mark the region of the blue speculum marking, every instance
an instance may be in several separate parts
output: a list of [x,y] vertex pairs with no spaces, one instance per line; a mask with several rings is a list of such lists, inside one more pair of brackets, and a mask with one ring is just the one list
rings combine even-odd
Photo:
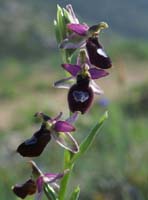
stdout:
[[25,141],[26,146],[27,145],[31,145],[36,143],[37,141],[37,140],[33,135],[33,137]]
[[97,51],[98,54],[102,56],[107,58],[108,57],[104,50],[102,48],[98,48]]
[[83,103],[84,102],[87,100],[88,100],[89,96],[88,92],[79,91],[75,91],[73,92],[73,96],[75,100],[75,101]]

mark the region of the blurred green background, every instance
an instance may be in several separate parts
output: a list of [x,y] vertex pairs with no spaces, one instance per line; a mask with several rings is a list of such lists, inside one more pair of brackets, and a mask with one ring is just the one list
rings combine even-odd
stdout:
[[[11,186],[16,183],[23,183],[30,175],[30,168],[28,163],[28,159],[24,159],[15,153],[16,147],[23,141],[28,138],[41,126],[35,121],[33,116],[35,112],[40,111],[46,112],[51,116],[55,116],[58,112],[63,111],[66,118],[68,114],[68,109],[66,103],[66,97],[67,91],[52,88],[53,81],[64,77],[64,73],[60,67],[61,59],[54,36],[53,25],[53,21],[56,16],[56,4],[65,5],[71,2],[81,22],[85,22],[91,25],[101,21],[105,21],[109,24],[110,28],[101,33],[100,38],[113,62],[113,67],[110,71],[110,76],[98,81],[98,82],[105,92],[104,96],[96,97],[94,105],[88,113],[80,118],[76,124],[78,128],[74,136],[80,141],[85,137],[105,110],[109,110],[109,118],[101,130],[101,134],[94,142],[88,153],[83,156],[76,165],[73,172],[69,188],[70,193],[74,187],[79,184],[81,188],[80,200],[148,200],[148,139],[147,135],[148,131],[148,67],[148,16],[147,12],[148,4],[147,0],[95,0],[87,1],[83,0],[75,1],[61,0],[57,1],[45,0],[0,0],[0,181],[1,200],[6,200],[10,199],[15,200],[17,199],[11,190]],[[50,171],[54,172],[62,170],[63,149],[51,142],[45,150],[40,158],[34,159],[44,172]],[[33,196],[27,199],[33,199]]]

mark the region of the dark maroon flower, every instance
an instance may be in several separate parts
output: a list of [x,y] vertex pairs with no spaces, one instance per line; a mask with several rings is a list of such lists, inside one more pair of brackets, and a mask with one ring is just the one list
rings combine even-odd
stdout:
[[[91,105],[94,98],[94,94],[98,94],[99,95],[103,92],[100,88],[94,81],[94,79],[98,79],[108,75],[109,73],[102,69],[99,69],[94,67],[90,67],[86,64],[88,63],[82,63],[81,65],[65,64],[62,65],[63,68],[71,74],[71,77],[63,79],[54,83],[55,87],[61,88],[65,88],[69,89],[68,96],[68,101],[69,107],[71,112],[79,111],[83,114],[88,110]],[[73,79],[75,79],[76,82],[73,84],[72,82],[68,82],[72,80]],[[86,60],[88,59],[83,59]]]
[[28,180],[23,184],[19,184],[18,186],[18,184],[12,187],[13,192],[19,197],[23,199],[28,195],[32,195],[36,193],[37,188],[36,183],[34,180],[30,179]]
[[90,61],[91,64],[95,66],[103,69],[107,69],[111,67],[112,65],[111,60],[105,52],[101,44],[99,43],[98,38],[99,34],[102,29],[108,28],[108,27],[107,23],[103,22],[98,23],[100,24],[94,25],[90,27],[86,24],[74,23],[67,24],[67,28],[73,33],[66,38],[65,38],[60,45],[60,48],[67,49],[71,49],[84,48],[86,47]]
[[81,74],[77,76],[77,80],[76,84],[73,85],[70,89],[68,93],[68,101],[69,107],[71,111],[72,112],[79,111],[83,114],[88,110],[92,103],[94,96],[94,94],[92,88],[89,86],[90,78],[89,76],[83,77]]
[[27,157],[35,157],[40,155],[43,151],[46,146],[51,139],[52,137],[55,141],[55,142],[59,144],[59,145],[72,152],[75,153],[79,151],[79,147],[76,141],[72,136],[70,133],[71,132],[75,131],[75,127],[70,123],[72,123],[76,120],[78,113],[74,113],[70,118],[64,121],[63,120],[59,120],[62,114],[61,112],[57,117],[53,118],[48,117],[48,116],[43,113],[38,113],[37,112],[36,117],[42,118],[43,122],[40,129],[29,139],[28,139],[18,146],[20,147],[17,148],[17,152],[21,154],[22,156]]
[[104,69],[107,69],[111,67],[112,65],[111,60],[107,55],[104,50],[102,46],[99,42],[97,37],[90,37],[86,42],[86,47],[89,57],[91,64],[92,64],[97,67]]
[[40,155],[43,151],[46,146],[50,140],[51,138],[50,131],[48,130],[47,129],[44,123],[43,123],[39,131],[36,132],[32,137],[21,144],[19,146],[17,149],[17,152],[21,154],[22,156],[27,157],[35,157]]
[[62,173],[42,173],[42,172],[38,167],[34,161],[30,161],[32,169],[32,177],[34,177],[34,179],[31,178],[26,181],[25,183],[21,184],[17,184],[13,186],[12,185],[12,190],[15,194],[17,196],[23,199],[27,197],[28,195],[32,195],[36,193],[36,200],[41,200],[43,192],[44,187],[45,183],[51,189],[52,195],[54,195],[56,194],[55,189],[59,189],[60,186],[57,184],[57,180],[60,180],[65,174],[69,172],[69,170],[67,169]]

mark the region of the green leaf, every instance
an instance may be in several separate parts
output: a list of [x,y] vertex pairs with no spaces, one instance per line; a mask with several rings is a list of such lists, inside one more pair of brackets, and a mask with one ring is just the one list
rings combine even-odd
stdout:
[[54,20],[54,29],[56,37],[56,38],[58,45],[61,41],[61,38],[60,33],[58,27],[57,22],[58,21]]
[[71,22],[71,17],[67,10],[64,8],[63,7],[63,12],[66,25],[67,24]]
[[57,26],[59,33],[60,37],[60,41],[62,41],[66,36],[66,28],[65,17],[63,13],[63,9],[58,5],[57,6]]
[[57,21],[56,19],[57,23],[57,29],[59,37],[59,39],[60,43],[63,39],[62,38],[62,32],[60,27],[62,26],[61,23],[62,25],[62,20],[61,19],[63,15],[62,9],[58,4],[57,6]]
[[85,153],[91,145],[97,134],[99,133],[100,129],[102,126],[104,122],[108,117],[108,113],[107,110],[99,120],[95,126],[93,128],[88,135],[80,145],[80,151],[76,154],[75,154],[71,160],[72,163],[74,163],[76,159],[78,159],[81,155]]
[[77,188],[73,191],[69,200],[78,200],[80,192],[80,189],[78,185]]

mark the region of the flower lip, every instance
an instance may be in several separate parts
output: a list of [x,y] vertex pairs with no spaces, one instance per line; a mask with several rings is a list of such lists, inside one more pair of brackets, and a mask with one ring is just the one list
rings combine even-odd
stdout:
[[34,181],[31,179],[27,180],[24,184],[19,184],[21,185],[16,184],[16,185],[12,187],[13,192],[19,197],[23,199],[28,195],[30,195],[35,194],[35,193],[37,189],[35,181]]
[[85,88],[88,88],[91,78],[89,72],[85,73],[82,73],[78,74],[76,79],[76,83],[81,89],[83,86],[83,90]]
[[73,93],[74,100],[77,102],[81,102],[82,103],[88,100],[89,99],[89,95],[88,92],[79,91],[75,90]]
[[24,157],[35,157],[40,155],[43,151],[46,146],[51,139],[50,131],[46,129],[44,124],[43,123],[39,131],[35,132],[33,136],[29,139],[28,139],[18,146],[17,151],[19,153]]
[[74,84],[70,89],[68,95],[68,100],[69,108],[71,112],[79,111],[83,114],[89,109],[92,103],[94,96],[92,88],[87,85],[83,84],[85,85],[78,84]]
[[110,58],[108,57],[104,50],[102,46],[99,42],[97,37],[89,37],[86,43],[86,47],[89,57],[91,64],[93,64],[95,66],[103,69],[107,69],[111,67],[112,65]]

